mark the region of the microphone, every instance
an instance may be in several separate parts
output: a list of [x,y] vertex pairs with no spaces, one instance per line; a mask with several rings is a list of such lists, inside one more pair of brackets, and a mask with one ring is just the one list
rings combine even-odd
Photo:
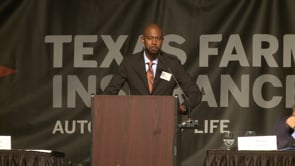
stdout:
[[193,120],[192,115],[191,106],[188,96],[187,96],[177,80],[173,73],[169,67],[167,67],[168,71],[171,73],[172,77],[176,83],[180,88],[183,93],[182,95],[181,95],[183,99],[187,101],[188,105],[187,112],[188,110],[188,113],[187,120],[183,121],[182,123],[178,124],[178,128],[183,129],[197,129],[198,124],[198,120]]
[[[186,120],[181,123],[177,125],[177,127],[183,130],[184,129],[197,129],[198,124],[198,120],[193,120],[191,112],[192,112],[191,110],[191,106],[188,96],[187,96],[182,88],[179,83],[171,69],[170,69],[168,65],[167,65],[161,61],[167,69],[171,74],[173,79],[177,85],[181,90],[184,93],[181,95],[184,100],[187,101],[188,105],[187,112],[188,110],[188,115],[187,120]],[[158,58],[159,60],[160,62],[160,58]],[[164,55],[163,58],[165,58]]]

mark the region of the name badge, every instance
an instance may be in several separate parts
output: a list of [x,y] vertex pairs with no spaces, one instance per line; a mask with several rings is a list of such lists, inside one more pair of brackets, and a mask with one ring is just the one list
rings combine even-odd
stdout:
[[160,78],[166,80],[166,81],[170,81],[172,74],[164,71],[163,70],[160,76]]

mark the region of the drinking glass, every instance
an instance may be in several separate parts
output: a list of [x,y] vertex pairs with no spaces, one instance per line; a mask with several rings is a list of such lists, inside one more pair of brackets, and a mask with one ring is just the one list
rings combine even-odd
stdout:
[[254,131],[246,131],[245,136],[256,136],[256,132]]
[[233,145],[235,140],[234,137],[233,133],[230,131],[228,131],[224,133],[223,140],[225,147],[226,145],[227,150],[230,150],[232,146]]

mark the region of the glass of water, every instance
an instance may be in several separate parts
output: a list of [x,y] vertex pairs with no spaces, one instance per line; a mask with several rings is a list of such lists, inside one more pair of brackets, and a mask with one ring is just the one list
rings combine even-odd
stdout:
[[232,146],[233,145],[235,140],[234,137],[233,133],[230,131],[228,131],[224,133],[223,140],[225,147],[226,145],[227,150],[230,150]]
[[254,131],[248,130],[250,131],[246,131],[245,134],[245,136],[256,136],[256,132]]

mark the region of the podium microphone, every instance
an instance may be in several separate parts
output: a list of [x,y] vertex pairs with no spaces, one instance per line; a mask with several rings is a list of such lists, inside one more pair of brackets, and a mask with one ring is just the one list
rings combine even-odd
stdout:
[[187,112],[188,110],[188,115],[187,119],[176,126],[180,129],[196,129],[198,125],[198,120],[193,120],[191,110],[191,106],[188,96],[187,96],[182,88],[179,83],[174,74],[171,70],[166,64],[162,62],[166,67],[167,69],[171,74],[173,79],[179,87],[183,93],[182,95],[181,95],[184,100],[187,101],[188,105]]
[[[182,97],[186,100],[187,100],[189,106],[187,107],[189,107],[187,111],[188,111],[188,115],[187,120],[183,121],[182,123],[178,124],[178,128],[183,129],[197,129],[198,124],[198,120],[193,120],[191,112],[192,112],[190,106],[189,100],[187,96],[184,94],[182,94]],[[180,88],[182,89],[181,86]]]

